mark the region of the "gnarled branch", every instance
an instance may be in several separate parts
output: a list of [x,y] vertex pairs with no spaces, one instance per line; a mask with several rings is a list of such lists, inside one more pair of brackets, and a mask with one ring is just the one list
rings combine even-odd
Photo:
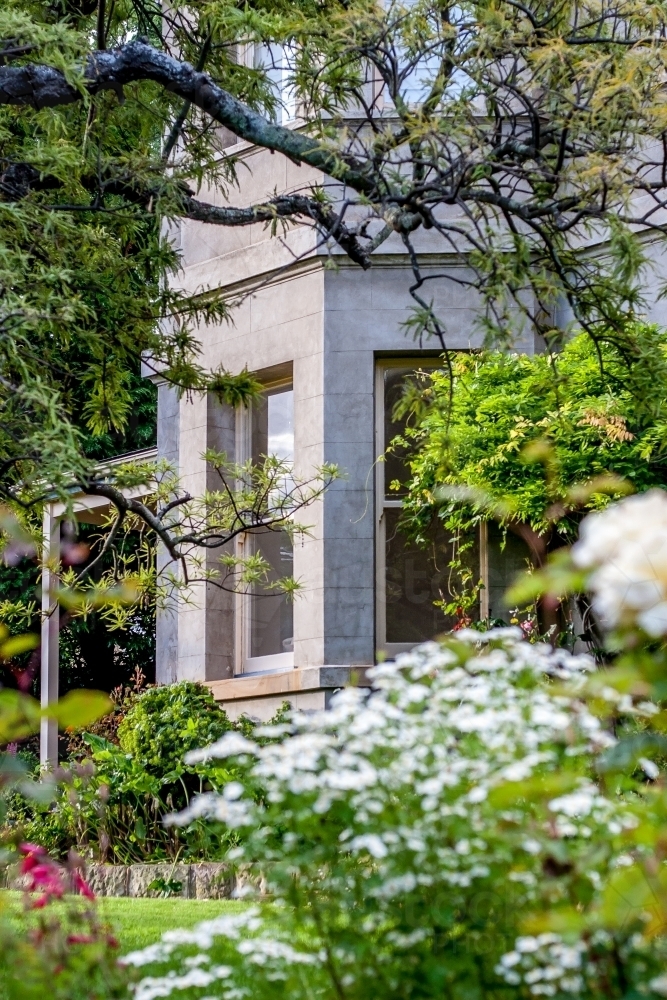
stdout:
[[[371,170],[352,156],[328,149],[319,142],[295,130],[272,123],[215,83],[207,73],[197,71],[189,62],[180,61],[142,41],[133,41],[114,50],[91,53],[82,68],[85,87],[91,95],[107,90],[113,90],[120,93],[125,85],[149,79],[195,106],[239,137],[262,147],[280,152],[296,163],[306,163],[345,183],[358,192],[370,195],[376,190]],[[74,103],[84,98],[82,90],[68,82],[64,73],[50,66],[34,64],[19,66],[0,66],[0,104],[32,106],[36,108],[53,107]]]

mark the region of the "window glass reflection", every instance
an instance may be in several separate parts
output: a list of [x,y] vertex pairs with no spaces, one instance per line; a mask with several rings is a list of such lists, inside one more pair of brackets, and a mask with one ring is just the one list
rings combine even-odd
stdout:
[[505,593],[519,575],[527,569],[530,564],[530,552],[523,540],[510,531],[505,532],[494,522],[489,522],[487,527],[488,533],[488,584],[489,618],[494,619],[501,619],[509,624],[511,610],[506,604]]
[[[293,394],[291,387],[266,392],[253,408],[252,419],[252,452],[253,462],[260,464],[266,456],[274,456],[290,464],[294,457]],[[250,658],[293,652],[293,604],[284,596],[264,587],[256,587],[250,598]],[[285,531],[265,531],[252,535],[254,552],[262,555],[271,568],[268,575],[269,583],[293,574],[293,548],[291,540]]]
[[[387,448],[395,437],[403,433],[406,423],[405,419],[394,419],[394,410],[401,399],[406,385],[410,380],[420,387],[425,385],[427,376],[415,370],[415,366],[405,367],[387,368],[384,373],[384,447]],[[409,479],[409,471],[407,466],[408,450],[403,446],[394,446],[384,457],[385,498],[390,499],[398,499],[406,493],[404,483]],[[392,482],[399,482],[402,486],[397,490],[390,489]]]
[[[258,587],[251,597],[250,650],[251,658],[293,652],[293,604],[283,595],[274,593]],[[273,581],[293,574],[293,549],[291,540],[286,532],[264,532],[255,536],[255,551],[260,553],[271,566],[268,580]]]
[[[430,639],[443,632],[450,630],[456,624],[457,616],[446,616],[440,608],[434,606],[434,601],[452,602],[455,598],[457,582],[449,565],[454,555],[452,544],[439,519],[434,519],[429,532],[429,544],[425,547],[416,546],[399,528],[400,509],[386,509],[384,513],[386,532],[386,642],[391,643],[416,643]],[[479,565],[479,550],[476,544],[463,556],[473,569]],[[479,617],[478,609],[473,609],[470,614],[474,618]]]

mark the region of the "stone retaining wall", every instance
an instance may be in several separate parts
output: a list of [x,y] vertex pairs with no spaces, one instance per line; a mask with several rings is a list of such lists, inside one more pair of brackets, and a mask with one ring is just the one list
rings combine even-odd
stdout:
[[[136,864],[128,866],[91,863],[87,866],[86,877],[93,891],[100,896],[156,897],[163,895],[188,899],[227,899],[237,895],[239,891],[252,884],[262,894],[264,890],[263,880],[259,880],[248,871],[233,871],[224,863],[211,863],[185,864],[162,863],[156,864]],[[3,883],[9,889],[24,889],[25,877],[20,876],[15,868],[10,868],[4,875]],[[149,888],[156,881],[162,881],[163,885]],[[176,888],[180,882],[180,891]]]

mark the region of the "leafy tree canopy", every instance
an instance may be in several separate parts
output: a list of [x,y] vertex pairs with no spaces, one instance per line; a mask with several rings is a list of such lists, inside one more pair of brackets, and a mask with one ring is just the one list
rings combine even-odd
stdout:
[[405,522],[417,534],[427,528],[436,509],[451,527],[463,527],[494,515],[505,525],[527,525],[535,534],[563,541],[574,537],[583,511],[600,508],[628,488],[641,492],[667,481],[667,396],[664,389],[667,364],[667,339],[659,327],[643,324],[632,331],[643,352],[643,361],[627,370],[617,351],[606,344],[599,356],[591,340],[582,334],[569,341],[560,354],[517,355],[496,351],[457,354],[453,359],[453,384],[447,370],[439,370],[410,385],[399,407],[403,415],[411,415],[404,437],[395,441],[394,448],[416,447],[410,463],[411,478],[405,508]]
[[[63,491],[72,474],[86,483],[91,477],[62,384],[71,374],[86,388],[83,415],[96,433],[123,426],[129,417],[128,372],[141,353],[181,389],[237,391],[224,373],[206,373],[198,363],[194,324],[223,317],[228,308],[214,292],[187,298],[169,281],[179,257],[168,237],[170,224],[184,217],[215,225],[307,223],[364,267],[389,236],[413,266],[414,332],[447,338],[431,289],[447,276],[469,288],[489,337],[512,339],[522,322],[558,341],[563,307],[597,341],[613,341],[625,361],[636,361],[636,343],[626,329],[641,309],[645,262],[641,236],[663,239],[665,14],[664,4],[486,0],[444,5],[427,0],[412,4],[297,0],[241,5],[233,0],[201,0],[162,7],[148,0],[8,0],[0,15],[0,289],[0,387],[3,410],[0,479],[4,494],[32,496],[46,480]],[[202,197],[215,187],[232,201],[236,160],[226,151],[235,136],[321,170],[321,181],[256,205],[235,207]],[[425,271],[419,253],[425,248],[466,261],[466,269]],[[276,123],[288,93],[300,117],[295,128]],[[276,58],[288,88],[281,93],[274,84]],[[604,255],[581,251],[590,243],[605,243]]]

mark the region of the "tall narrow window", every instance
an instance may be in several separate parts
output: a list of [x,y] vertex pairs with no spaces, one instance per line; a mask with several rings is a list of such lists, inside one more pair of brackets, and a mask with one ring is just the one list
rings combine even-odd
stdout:
[[[445,613],[442,606],[453,602],[457,582],[451,564],[455,555],[454,543],[436,516],[430,526],[426,545],[417,545],[400,526],[402,498],[409,475],[406,452],[395,447],[377,465],[377,637],[378,648],[389,655],[395,655],[452,628],[457,618]],[[409,379],[419,379],[418,371],[431,370],[439,364],[435,361],[409,362],[386,362],[378,365],[376,386],[378,454],[383,454],[396,436],[404,429],[403,421],[395,419],[395,408]],[[477,543],[466,554],[477,576],[479,569],[479,549]]]
[[285,124],[295,119],[297,110],[296,94],[292,82],[292,74],[294,58],[294,53],[291,46],[272,43],[264,43],[255,45],[254,57],[255,67],[263,71],[275,102],[275,108],[272,118],[278,124]]
[[494,522],[489,522],[486,527],[487,533],[488,559],[487,600],[486,616],[492,621],[509,623],[512,616],[512,609],[507,605],[506,592],[520,574],[526,571],[531,563],[530,553],[525,542],[510,531],[504,531]]
[[[255,587],[247,602],[247,625],[245,673],[293,666],[293,605],[285,595],[265,587]],[[253,462],[261,464],[267,456],[275,456],[291,466],[294,455],[293,394],[291,385],[267,389],[259,403],[254,406],[251,415],[251,449]],[[248,540],[254,553],[261,554],[269,565],[269,583],[293,574],[293,545],[287,532],[265,530],[252,534]]]

